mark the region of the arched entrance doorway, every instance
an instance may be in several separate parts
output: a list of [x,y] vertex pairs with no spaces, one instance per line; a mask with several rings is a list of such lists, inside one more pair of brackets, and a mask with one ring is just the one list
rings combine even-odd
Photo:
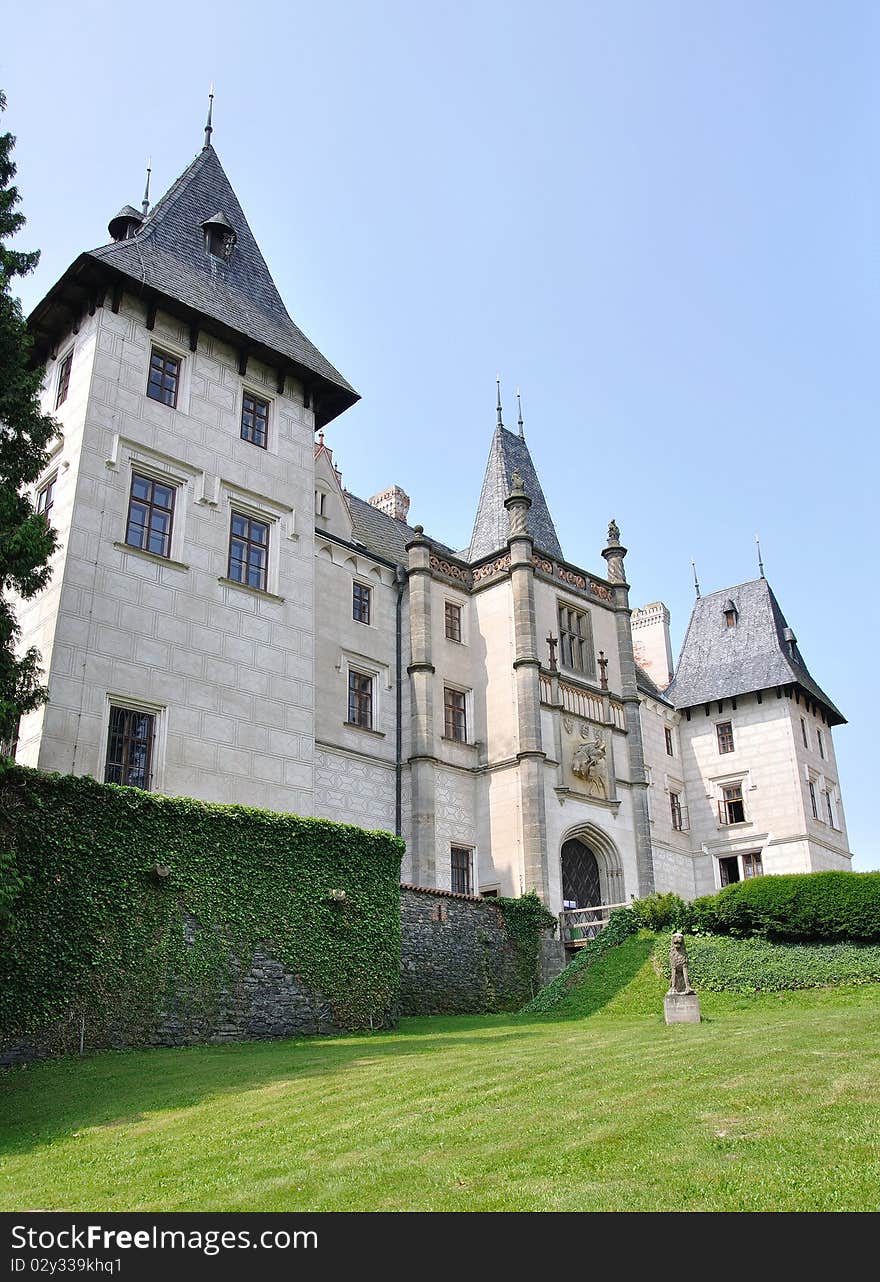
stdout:
[[592,907],[602,903],[600,876],[598,861],[592,849],[580,838],[571,838],[563,843],[561,851],[562,877],[562,893],[563,909]]

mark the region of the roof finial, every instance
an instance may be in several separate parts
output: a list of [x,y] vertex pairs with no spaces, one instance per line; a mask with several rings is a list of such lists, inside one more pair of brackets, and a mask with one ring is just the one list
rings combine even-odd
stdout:
[[524,438],[524,428],[520,392],[517,387],[516,394],[518,413],[518,429],[520,438]]
[[496,376],[497,394],[497,425],[499,428],[503,428],[502,410],[500,384],[500,375]]
[[692,563],[694,582],[695,590],[697,598],[700,598],[701,594],[695,562],[692,559]]
[[212,81],[209,91],[209,102],[208,111],[205,129],[205,137],[203,146],[203,150],[208,148],[211,144],[211,135],[213,131],[212,122],[212,116],[214,93],[214,87]]
[[151,171],[151,157],[149,157],[147,164],[145,189],[142,204],[142,211],[144,219],[146,219],[150,205],[149,194]]
[[761,580],[765,578],[764,566],[763,565],[759,536],[756,535],[755,540],[757,549],[758,563],[760,576]]

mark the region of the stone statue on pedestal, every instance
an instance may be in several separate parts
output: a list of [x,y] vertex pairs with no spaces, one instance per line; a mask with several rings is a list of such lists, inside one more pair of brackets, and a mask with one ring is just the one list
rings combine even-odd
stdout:
[[670,950],[670,970],[671,974],[670,987],[664,999],[664,1017],[666,1025],[682,1022],[700,1022],[699,998],[690,984],[687,965],[687,956],[682,932],[675,931],[672,936]]

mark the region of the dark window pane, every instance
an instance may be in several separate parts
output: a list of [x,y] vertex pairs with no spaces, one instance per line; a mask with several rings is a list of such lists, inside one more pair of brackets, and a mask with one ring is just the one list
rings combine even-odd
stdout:
[[233,511],[231,519],[228,572],[228,578],[265,591],[267,583],[268,549],[269,526]]
[[147,396],[170,406],[176,406],[180,367],[180,362],[178,358],[154,349],[151,355],[150,369],[148,381]]
[[468,895],[472,894],[471,866],[471,852],[469,848],[451,847],[451,890],[455,893]]
[[62,403],[66,400],[68,394],[72,363],[73,354],[71,350],[64,358],[59,368],[57,392],[56,396],[55,409],[59,408]]
[[142,475],[133,473],[126,530],[126,542],[133,546],[167,558],[170,554],[173,522],[174,489]]
[[110,711],[105,777],[105,782],[150,789],[151,760],[155,718],[152,714],[113,706]]

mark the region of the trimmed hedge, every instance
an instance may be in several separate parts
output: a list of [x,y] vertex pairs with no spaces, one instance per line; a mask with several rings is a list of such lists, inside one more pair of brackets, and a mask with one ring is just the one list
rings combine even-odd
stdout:
[[690,928],[693,916],[692,906],[672,892],[663,894],[657,893],[639,900],[635,900],[629,905],[640,927],[655,932],[671,927],[683,931]]
[[[185,992],[210,1010],[230,978],[231,954],[247,962],[262,945],[310,991],[324,995],[339,1026],[358,1028],[385,1022],[398,997],[400,944],[399,871],[404,842],[390,835],[310,818],[164,796],[98,783],[87,777],[48,775],[0,761],[0,860],[5,890],[0,917],[0,1037],[5,1042],[49,1037],[54,1049],[70,1049],[84,1020],[90,1046],[113,1044],[120,1028],[129,1044]],[[185,923],[199,927],[185,940]]]
[[880,872],[861,873],[829,871],[819,873],[766,876],[743,881],[727,887],[714,896],[695,900],[692,906],[692,928],[712,933],[739,936],[763,935],[771,939],[802,942],[855,940],[880,943]]
[[547,1012],[562,1001],[582,971],[592,965],[613,948],[640,929],[639,922],[630,908],[620,908],[612,911],[607,925],[591,940],[579,948],[574,959],[553,981],[538,992],[535,997],[520,1010],[519,1014],[532,1014]]
[[[826,944],[791,944],[775,943],[763,938],[740,938],[696,935],[687,939],[689,977],[696,988],[719,992],[749,992],[812,988],[834,985],[861,985],[880,982],[880,946],[848,943]],[[670,979],[669,952],[671,931],[657,938],[655,956],[664,976]]]

